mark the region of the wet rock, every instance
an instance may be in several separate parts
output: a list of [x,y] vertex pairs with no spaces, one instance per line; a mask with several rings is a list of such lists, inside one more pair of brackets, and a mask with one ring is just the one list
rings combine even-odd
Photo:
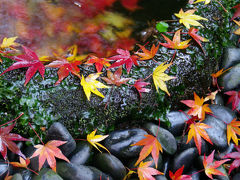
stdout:
[[218,175],[214,175],[215,178],[219,180],[230,180],[229,176],[225,168],[221,165],[221,166],[216,169],[218,170],[224,174],[225,176]]
[[198,152],[197,148],[190,148],[186,150],[177,155],[175,155],[173,162],[172,168],[171,168],[173,172],[175,172],[184,165],[184,172],[185,174],[192,165],[193,165],[195,158],[199,157],[198,156]]
[[174,137],[170,132],[163,128],[159,127],[156,125],[152,123],[147,123],[145,126],[145,128],[149,131],[155,136],[157,135],[158,140],[162,146],[163,150],[167,153],[171,155],[172,155],[176,152],[177,148],[177,146],[176,141]]
[[222,157],[226,155],[227,154],[231,153],[234,149],[234,145],[235,144],[231,143],[230,144],[224,151],[217,153],[214,154],[214,158],[217,160],[222,160]]
[[33,180],[63,180],[60,176],[51,169],[47,168],[42,168],[40,172],[38,174],[40,175],[35,175],[33,178]]
[[168,121],[169,120],[171,124],[171,125],[168,129],[174,136],[178,136],[181,135],[184,129],[185,123],[189,118],[190,120],[190,116],[183,112],[177,111],[172,111],[167,114]]
[[4,178],[7,174],[10,169],[8,164],[3,161],[0,161],[0,179],[4,179]]
[[218,93],[215,98],[214,102],[215,104],[223,106],[224,105],[224,101],[222,95]]
[[91,152],[92,146],[87,142],[82,141],[82,142],[77,143],[76,149],[69,155],[69,158],[70,162],[76,165],[81,165],[85,164],[88,160],[91,154]]
[[139,153],[142,148],[141,146],[129,146],[141,140],[142,139],[144,139],[147,132],[141,129],[139,129],[135,128],[137,129],[133,129],[121,130],[115,131],[109,134],[104,143],[104,146],[114,155],[119,158],[124,158],[137,157]]
[[[8,158],[10,162],[14,162],[19,161],[19,155],[16,154],[10,151],[9,153],[8,151]],[[23,149],[23,144],[24,146],[23,142],[20,142],[16,143],[18,148],[21,150]]]
[[226,48],[224,51],[224,57],[222,61],[222,68],[226,69],[235,65],[239,63],[240,61],[240,48]]
[[24,180],[32,180],[33,173],[30,171],[26,169],[20,169],[16,172],[20,174],[21,174],[21,175],[23,179]]
[[23,180],[22,175],[18,173],[17,173],[13,175],[11,180]]
[[239,180],[240,178],[240,173],[238,173],[234,175],[232,180]]
[[48,129],[46,138],[48,141],[51,140],[56,140],[67,141],[66,143],[59,147],[64,155],[67,156],[76,148],[76,143],[72,136],[71,135],[68,131],[61,123],[57,122],[53,123],[49,129]]
[[200,174],[199,174],[197,169],[193,168],[185,174],[190,175],[191,175],[192,179],[193,180],[200,180]]
[[121,180],[125,177],[126,173],[126,170],[124,166],[121,161],[114,156],[110,154],[106,153],[99,153],[94,159],[94,163],[97,168],[106,173],[112,175],[110,176],[114,178],[112,179]]
[[154,179],[159,180],[167,180],[167,178],[163,175],[158,175],[154,177],[156,178]]
[[165,173],[163,174],[168,174],[169,172],[172,160],[172,158],[168,157],[169,156],[165,157],[163,155],[163,163],[161,172]]
[[212,111],[214,116],[218,119],[219,119],[224,122],[226,123],[230,123],[235,117],[236,119],[236,116],[234,112],[230,109],[224,106],[216,105],[212,104],[214,105],[211,105],[209,106]]
[[95,168],[82,165],[79,165],[77,166],[71,163],[62,162],[58,162],[60,163],[57,163],[57,173],[65,180],[99,180],[101,176],[101,179],[103,180],[107,180],[108,177],[110,179],[108,180],[112,180],[112,178],[104,173],[100,171]]

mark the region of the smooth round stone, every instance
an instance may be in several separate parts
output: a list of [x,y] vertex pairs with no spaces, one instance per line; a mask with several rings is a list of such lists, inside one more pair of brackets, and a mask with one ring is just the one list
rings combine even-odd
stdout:
[[212,111],[212,113],[214,116],[215,117],[228,124],[229,123],[235,118],[236,118],[236,116],[234,112],[229,108],[224,106],[218,105],[213,105],[215,104],[209,106]]
[[227,68],[232,67],[232,66],[237,64],[240,63],[240,48],[228,48],[224,49],[224,57],[222,61],[222,68],[227,69]]
[[155,180],[167,180],[167,178],[163,175],[157,175],[156,177],[155,175]]
[[191,168],[193,164],[196,157],[197,159],[198,155],[198,151],[197,148],[190,148],[186,150],[177,155],[176,154],[173,161],[173,165],[171,169],[172,169],[172,172],[175,172],[184,165],[184,171],[182,172],[186,173],[189,168],[190,170],[190,166]]
[[26,169],[22,169],[22,168],[18,170],[17,173],[21,174],[21,175],[23,179],[24,180],[32,180],[33,173],[29,170]]
[[120,160],[114,156],[110,154],[106,153],[99,153],[94,159],[94,163],[97,168],[105,173],[110,174],[113,179],[120,180],[121,180],[125,177],[126,173],[126,170],[124,166]]
[[141,129],[135,128],[137,129],[133,129],[121,130],[115,131],[109,134],[109,135],[104,142],[104,146],[114,155],[119,158],[123,158],[124,159],[138,156],[142,148],[142,146],[130,146],[133,144],[145,138],[144,134],[145,135],[147,135],[147,132],[142,129]]
[[68,141],[66,143],[59,147],[64,155],[67,156],[72,152],[73,152],[76,147],[76,143],[75,141],[67,129],[61,123],[57,122],[54,122],[50,127],[47,132],[47,136],[46,137],[47,141],[54,140]]
[[7,163],[3,161],[0,161],[0,179],[4,179],[4,178],[7,174],[9,170],[9,167]]
[[200,180],[200,174],[199,174],[197,169],[193,168],[185,174],[190,175],[191,175],[192,179],[193,180]]
[[214,175],[216,179],[221,180],[230,180],[230,179],[227,172],[225,168],[221,165],[220,167],[216,168],[218,170],[224,174],[225,176],[218,175]]
[[20,175],[22,174],[17,173],[13,175],[11,180],[23,180],[22,176]]
[[224,101],[222,95],[218,93],[215,97],[214,103],[217,105],[225,106],[224,105]]
[[234,148],[235,148],[233,143],[229,143],[231,144],[222,152],[216,153],[214,154],[214,158],[217,160],[222,160],[222,157],[226,156],[225,155],[230,153],[233,152]]
[[234,175],[232,180],[240,180],[240,173],[238,173]]
[[88,142],[82,141],[78,143],[77,144],[76,148],[69,156],[69,158],[70,162],[76,165],[81,165],[85,164],[88,160],[91,154],[91,151],[92,147]]
[[191,118],[188,114],[183,112],[177,111],[172,111],[167,114],[168,121],[169,120],[171,124],[171,126],[167,129],[175,136],[180,136],[183,132],[185,125],[186,121]]
[[40,175],[35,175],[33,178],[33,180],[63,180],[59,175],[52,170],[48,168],[42,168],[40,172],[37,173]]
[[157,135],[157,138],[161,145],[164,151],[169,154],[172,155],[176,152],[177,148],[177,144],[174,136],[167,130],[156,125],[152,123],[147,123],[145,126],[145,128],[149,131],[155,136]]
[[107,180],[112,180],[112,178],[99,170],[98,170],[95,168],[87,166],[81,165],[79,165],[77,166],[71,163],[62,162],[58,162],[60,163],[57,163],[57,173],[65,180],[100,180],[98,179]]

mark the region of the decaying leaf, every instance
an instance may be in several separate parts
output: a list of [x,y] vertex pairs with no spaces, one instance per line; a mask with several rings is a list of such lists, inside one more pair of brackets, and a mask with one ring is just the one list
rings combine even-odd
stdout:
[[103,140],[109,136],[107,135],[95,135],[97,130],[96,128],[94,131],[87,135],[87,141],[99,151],[101,152],[99,148],[96,146],[98,146],[104,149],[108,152],[110,153],[107,148],[100,144],[99,142]]

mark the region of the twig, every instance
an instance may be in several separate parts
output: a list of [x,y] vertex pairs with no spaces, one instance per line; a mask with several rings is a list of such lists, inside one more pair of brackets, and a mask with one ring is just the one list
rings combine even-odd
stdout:
[[39,136],[35,130],[32,126],[30,122],[28,122],[28,123],[37,136],[40,140],[43,145],[45,145],[42,140]]

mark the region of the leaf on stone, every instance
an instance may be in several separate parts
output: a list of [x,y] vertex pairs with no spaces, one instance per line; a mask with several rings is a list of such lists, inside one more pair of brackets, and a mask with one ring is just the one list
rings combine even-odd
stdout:
[[212,0],[196,0],[194,3],[194,4],[197,3],[201,2],[205,2],[205,5],[209,4],[211,1]]
[[139,44],[137,45],[141,48],[142,52],[136,52],[135,54],[139,56],[141,58],[138,60],[148,60],[153,58],[157,52],[159,47],[159,45],[155,46],[155,44],[152,45],[151,50],[148,50],[143,46]]
[[19,161],[21,162],[10,162],[11,165],[15,167],[26,168],[27,168],[30,162],[30,159],[28,158],[25,159],[21,157],[19,157]]
[[159,92],[158,88],[159,88],[164,91],[170,96],[170,93],[169,93],[166,85],[165,82],[166,81],[177,78],[175,77],[169,76],[163,72],[165,71],[165,70],[172,65],[172,63],[168,64],[164,64],[167,62],[163,62],[165,63],[161,63],[154,71],[153,74],[153,78],[154,84],[156,88],[157,92]]
[[204,42],[208,42],[209,40],[205,38],[200,36],[201,35],[196,34],[199,30],[193,27],[191,27],[188,32],[188,33],[198,44],[201,48],[204,53],[206,52],[204,51],[202,46],[201,41]]
[[154,180],[156,179],[152,176],[157,175],[163,175],[163,173],[151,167],[149,167],[152,163],[152,161],[149,161],[145,162],[140,162],[139,167],[137,169],[138,176],[140,180]]
[[191,108],[188,112],[187,114],[194,116],[199,116],[197,117],[201,120],[204,120],[205,119],[205,115],[206,111],[208,113],[212,113],[211,109],[207,106],[209,106],[209,104],[204,104],[204,99],[199,97],[194,91],[194,100],[181,100],[180,102],[184,103],[186,105]]
[[37,149],[30,158],[32,158],[38,156],[39,156],[39,172],[46,160],[53,171],[56,172],[56,161],[55,157],[62,159],[70,163],[70,161],[63,155],[61,151],[58,147],[66,143],[68,141],[52,140],[43,145],[40,144],[38,145],[33,146]]
[[87,97],[87,98],[90,102],[90,99],[91,93],[97,94],[96,95],[101,97],[104,98],[104,95],[103,95],[99,92],[97,88],[109,88],[111,87],[107,86],[100,82],[96,80],[99,76],[100,73],[95,73],[88,75],[89,76],[85,79],[83,75],[82,74],[81,84],[83,88],[84,92]]
[[92,55],[90,55],[90,57],[86,63],[87,64],[95,64],[96,69],[99,74],[102,70],[103,68],[103,66],[109,67],[111,65],[107,59],[105,58],[100,58],[96,56]]
[[167,37],[165,35],[161,34],[163,37],[167,42],[168,43],[158,43],[165,47],[167,48],[174,49],[185,49],[191,44],[187,44],[192,40],[190,39],[189,39],[185,41],[182,41],[181,43],[181,29],[177,31],[174,35],[173,40],[171,40]]
[[14,46],[19,46],[17,45],[19,44],[14,41],[19,37],[13,37],[7,38],[5,37],[2,42],[0,46],[1,49],[10,48],[12,48]]
[[115,51],[120,55],[116,55],[109,58],[110,60],[114,60],[117,61],[113,63],[108,69],[120,66],[124,64],[126,68],[128,73],[129,73],[133,65],[133,64],[138,65],[137,61],[138,59],[139,58],[135,55],[131,55],[129,51],[128,50],[118,49]]
[[142,95],[141,93],[146,92],[146,93],[150,92],[151,89],[145,88],[144,87],[148,85],[150,85],[150,83],[146,82],[145,83],[142,79],[138,79],[140,80],[135,81],[134,85],[133,85],[137,90],[140,96],[141,99]]
[[231,67],[225,70],[224,69],[224,68],[220,70],[215,73],[213,73],[211,74],[213,81],[212,80],[213,86],[217,86],[218,88],[217,78],[227,71],[231,69]]
[[87,141],[99,151],[101,152],[99,148],[98,147],[98,146],[104,149],[108,152],[110,153],[108,149],[99,143],[101,141],[108,137],[110,135],[95,135],[97,130],[96,128],[94,131],[87,135]]
[[180,17],[179,23],[182,24],[188,29],[189,29],[191,24],[193,26],[197,26],[204,27],[197,21],[202,20],[208,21],[209,20],[198,15],[194,15],[194,14],[196,10],[194,9],[187,10],[185,13],[182,9],[178,12],[180,13],[175,13],[175,17],[176,15],[179,19]]
[[177,170],[173,175],[173,172],[171,171],[169,171],[169,176],[171,179],[172,180],[192,180],[192,177],[189,175],[182,175],[184,167],[184,164],[182,167]]
[[205,174],[211,179],[213,179],[212,175],[216,175],[227,176],[224,174],[220,171],[215,168],[217,168],[223,164],[224,163],[230,160],[231,159],[227,159],[218,161],[213,161],[215,150],[207,157],[204,155],[203,163],[205,171]]
[[107,77],[101,77],[101,79],[102,79],[108,84],[119,86],[123,85],[121,84],[125,84],[132,78],[121,78],[122,72],[122,66],[119,67],[121,68],[118,68],[113,74],[111,71],[107,70]]
[[235,146],[235,147],[237,151],[238,152],[234,152],[226,154],[223,158],[230,158],[235,160],[231,163],[230,168],[228,174],[230,174],[232,170],[239,167],[240,165],[240,146]]
[[232,103],[232,110],[238,109],[236,108],[238,107],[240,100],[240,91],[230,91],[223,93],[226,94],[230,96],[227,103],[228,104]]
[[205,130],[205,129],[210,128],[211,128],[211,127],[203,123],[197,122],[199,123],[192,123],[189,128],[188,136],[186,144],[188,144],[191,140],[193,137],[196,146],[198,150],[200,156],[201,152],[201,147],[202,143],[200,142],[202,142],[201,137],[207,141],[211,144],[212,144],[211,140],[208,135],[206,131]]
[[239,17],[240,17],[240,3],[233,7],[233,8],[237,9],[236,10],[232,18],[231,17],[231,21],[236,18]]
[[151,156],[152,155],[156,168],[157,168],[158,161],[159,155],[159,151],[163,152],[161,145],[156,137],[152,135],[143,135],[147,138],[141,140],[136,143],[131,145],[132,146],[144,146],[141,151],[138,159],[136,163],[135,162],[135,166],[145,159],[151,152]]
[[29,67],[26,73],[26,79],[24,85],[25,87],[26,85],[37,71],[39,71],[39,72],[43,79],[44,79],[45,68],[43,64],[40,61],[38,57],[35,52],[34,52],[28,48],[24,46],[23,45],[23,49],[25,54],[16,56],[13,56],[10,58],[18,62],[16,62],[13,64],[7,69],[2,73],[1,72],[0,76],[9,71],[13,71],[12,70],[21,68],[25,67]]
[[216,95],[218,92],[218,90],[215,91],[210,93],[209,93],[207,97],[204,98],[204,102],[208,101],[209,100],[214,101],[216,97]]
[[238,146],[238,139],[237,135],[240,135],[240,121],[236,121],[238,120],[235,118],[228,124],[227,125],[227,140],[229,145],[231,139],[232,139],[234,143]]

